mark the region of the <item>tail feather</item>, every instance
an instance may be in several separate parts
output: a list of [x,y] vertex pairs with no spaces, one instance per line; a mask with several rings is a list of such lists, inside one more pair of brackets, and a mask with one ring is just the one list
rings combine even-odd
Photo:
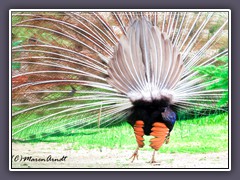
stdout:
[[[162,92],[161,91],[170,87],[173,88],[181,76],[182,60],[178,48],[173,46],[171,42],[165,33],[162,33],[148,21],[144,18],[142,18],[134,21],[127,31],[127,36],[123,36],[120,40],[116,50],[116,54],[109,63],[109,78],[108,83],[123,93],[127,94],[132,101],[136,101],[142,99],[149,101],[156,99],[161,99]],[[127,91],[123,92],[120,86],[124,87],[127,85]]]

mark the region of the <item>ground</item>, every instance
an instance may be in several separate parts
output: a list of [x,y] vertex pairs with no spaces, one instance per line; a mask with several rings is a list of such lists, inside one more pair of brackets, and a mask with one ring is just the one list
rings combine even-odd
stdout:
[[[139,153],[139,158],[132,163],[129,157],[133,154],[133,150],[117,149],[102,148],[94,149],[86,149],[82,148],[78,150],[73,150],[70,144],[44,143],[29,144],[27,143],[12,143],[12,168],[228,168],[228,152],[209,153],[199,154],[174,153],[168,154],[160,152],[156,153],[156,164],[149,164],[152,155],[152,151],[140,150]],[[26,158],[31,157],[30,160]]]

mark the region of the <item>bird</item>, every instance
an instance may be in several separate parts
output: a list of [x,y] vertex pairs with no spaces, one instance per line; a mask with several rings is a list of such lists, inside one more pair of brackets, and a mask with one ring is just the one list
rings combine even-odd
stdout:
[[[120,12],[65,12],[61,12],[16,12],[12,14],[12,31],[16,37],[23,38],[34,37],[36,43],[29,43],[29,39],[24,43],[12,48],[12,63],[21,63],[21,68],[12,72],[12,79],[20,79],[17,83],[12,85],[12,138],[20,140],[27,140],[52,134],[60,129],[78,127],[103,127],[126,120],[132,126],[136,139],[137,147],[130,159],[134,160],[138,158],[138,150],[144,147],[144,136],[152,136],[150,143],[153,153],[150,163],[156,163],[155,152],[159,150],[164,143],[169,143],[171,132],[177,119],[177,111],[183,111],[190,112],[196,107],[207,109],[216,108],[215,104],[226,90],[222,89],[210,90],[205,89],[218,81],[205,82],[204,76],[193,68],[215,64],[216,58],[228,54],[228,43],[223,43],[228,37],[228,12],[196,12],[174,11],[134,12],[130,11]],[[36,116],[35,113],[41,113],[41,116]],[[22,83],[20,77],[25,77]],[[221,51],[215,50],[220,47]]]

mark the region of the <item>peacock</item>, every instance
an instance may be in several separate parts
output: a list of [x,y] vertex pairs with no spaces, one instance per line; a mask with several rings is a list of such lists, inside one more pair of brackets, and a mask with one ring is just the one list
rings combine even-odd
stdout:
[[132,127],[136,138],[137,147],[132,156],[132,163],[138,156],[138,149],[144,147],[144,136],[154,136],[150,141],[150,145],[153,150],[153,154],[150,162],[155,163],[155,153],[164,143],[168,143],[179,111],[190,113],[195,109],[206,110],[217,109],[216,105],[227,89],[207,89],[219,80],[206,81],[206,75],[200,73],[196,68],[217,64],[217,58],[228,55],[228,12],[201,12],[167,11],[143,12],[121,11],[117,12],[57,11],[45,12],[12,12],[12,139],[24,141],[45,137],[58,132],[62,129],[81,128],[104,127],[126,120]]

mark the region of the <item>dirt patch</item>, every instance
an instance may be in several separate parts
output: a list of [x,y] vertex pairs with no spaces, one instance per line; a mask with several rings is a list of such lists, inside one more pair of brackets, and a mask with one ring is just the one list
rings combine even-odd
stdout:
[[139,153],[139,158],[132,163],[129,158],[133,152],[132,150],[124,150],[103,148],[99,149],[81,149],[77,151],[72,149],[72,145],[61,145],[53,143],[24,144],[18,143],[12,143],[12,168],[228,168],[228,152],[211,153],[201,154],[197,154],[175,153],[171,154],[161,153],[160,152],[156,153],[156,159],[158,163],[154,164],[150,164],[149,162],[152,156],[152,151],[140,150]]

